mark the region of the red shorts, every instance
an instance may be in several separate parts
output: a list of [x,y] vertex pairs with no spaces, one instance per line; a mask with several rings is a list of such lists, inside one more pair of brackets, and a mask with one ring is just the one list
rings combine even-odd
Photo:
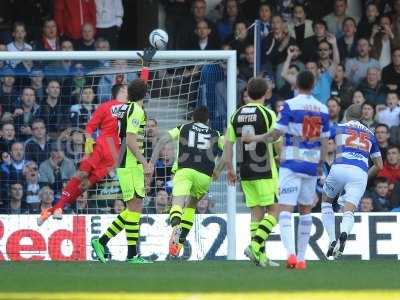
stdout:
[[115,168],[118,161],[120,147],[119,140],[116,144],[113,138],[97,140],[92,153],[83,159],[80,164],[79,170],[87,173],[95,177],[97,182],[102,180],[109,172]]

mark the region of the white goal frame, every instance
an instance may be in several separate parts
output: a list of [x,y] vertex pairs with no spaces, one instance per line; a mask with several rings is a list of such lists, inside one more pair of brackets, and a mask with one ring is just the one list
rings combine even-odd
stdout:
[[[227,124],[229,124],[230,117],[236,109],[236,82],[237,78],[236,51],[219,51],[158,51],[155,55],[154,59],[158,61],[163,60],[217,60],[224,60],[227,64]],[[25,60],[40,60],[45,61],[54,60],[115,60],[119,59],[136,60],[140,59],[137,52],[144,53],[141,51],[31,51],[27,52],[0,52],[0,61]],[[229,260],[236,260],[236,187],[227,185],[227,239],[228,247],[227,256]],[[234,162],[235,160],[235,152],[234,154]]]

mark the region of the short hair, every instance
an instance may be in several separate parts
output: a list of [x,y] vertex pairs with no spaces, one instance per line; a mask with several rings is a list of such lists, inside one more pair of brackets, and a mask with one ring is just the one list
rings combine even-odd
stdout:
[[193,114],[192,118],[193,117],[194,122],[199,122],[204,124],[208,122],[209,118],[209,111],[207,107],[205,106],[199,106],[194,110]]
[[13,23],[13,33],[17,28],[18,27],[23,27],[26,31],[26,28],[25,23],[18,21],[17,21]]
[[365,100],[365,102],[361,104],[361,110],[366,106],[370,106],[374,111],[375,109],[375,104],[367,100],[366,102]]
[[394,144],[390,144],[387,148],[387,151],[394,149],[398,149],[397,150],[400,154],[400,150],[399,146],[398,146]]
[[44,120],[40,118],[37,118],[33,120],[32,119],[31,126],[33,126],[33,124],[38,123],[42,123],[46,128],[46,124]]
[[156,124],[154,125],[158,125],[158,123],[156,119],[154,118],[151,118],[147,119],[147,122],[152,121]]
[[386,128],[387,132],[389,132],[389,126],[386,124],[382,123],[378,123],[375,127],[375,132],[378,127],[382,127]]
[[331,97],[327,100],[327,104],[329,101],[333,101],[340,107],[341,107],[341,103],[340,102],[337,98],[333,97]]
[[128,88],[128,100],[132,102],[140,101],[144,99],[147,93],[147,85],[145,81],[141,79],[134,79],[129,83]]
[[391,53],[393,56],[396,51],[400,51],[400,47],[395,47],[394,50],[393,48]]
[[272,5],[270,3],[266,2],[263,2],[265,3],[261,3],[258,7],[258,9],[259,11],[262,7],[267,6],[270,10],[272,13],[273,11],[274,10]]
[[376,186],[380,183],[386,183],[388,184],[389,182],[387,178],[385,177],[376,177],[374,181],[374,185]]
[[5,122],[1,124],[1,127],[3,130],[4,126],[8,125],[12,125],[15,131],[15,126],[13,122]]
[[307,91],[311,91],[313,88],[315,79],[313,75],[310,71],[301,71],[297,76],[296,84],[299,89]]
[[322,40],[318,42],[318,47],[322,44],[327,44],[328,45],[330,50],[332,50],[332,46],[326,39],[322,39]]
[[267,82],[263,78],[257,77],[253,77],[255,78],[251,78],[247,85],[247,92],[249,97],[253,100],[257,100],[263,97],[267,91],[268,89]]
[[347,21],[351,21],[356,28],[357,28],[357,24],[356,20],[352,17],[347,17],[343,20],[342,25],[343,27],[344,25]]
[[362,115],[362,107],[361,105],[353,104],[351,105],[350,105],[346,111],[345,118],[348,120],[360,120]]
[[112,99],[116,99],[116,98],[118,94],[121,89],[122,88],[127,85],[123,84],[114,84],[112,87],[111,91]]
[[316,25],[323,25],[327,31],[327,24],[324,20],[320,19],[316,20],[313,22],[313,29],[314,29]]

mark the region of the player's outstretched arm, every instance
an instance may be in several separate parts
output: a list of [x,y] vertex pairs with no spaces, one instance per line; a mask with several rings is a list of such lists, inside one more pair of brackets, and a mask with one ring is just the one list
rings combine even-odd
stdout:
[[283,132],[277,129],[273,129],[273,130],[267,133],[256,135],[249,134],[241,136],[242,142],[248,143],[255,142],[262,142],[271,143],[277,141],[283,134]]
[[227,169],[227,173],[228,183],[231,185],[235,185],[237,177],[236,178],[236,173],[234,168],[232,160],[233,160],[233,143],[232,143],[227,139],[229,138],[225,138],[224,146],[223,159],[225,165]]

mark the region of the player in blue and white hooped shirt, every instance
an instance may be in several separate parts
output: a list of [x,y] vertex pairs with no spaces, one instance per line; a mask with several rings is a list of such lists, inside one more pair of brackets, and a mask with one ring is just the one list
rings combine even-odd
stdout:
[[[380,170],[383,166],[382,159],[378,144],[373,132],[359,122],[362,110],[361,106],[353,104],[347,109],[346,116],[347,123],[339,124],[332,130],[336,145],[336,150],[335,159],[323,187],[323,191],[321,207],[322,219],[324,227],[328,234],[330,241],[327,256],[339,257],[343,252],[347,238],[351,231],[354,223],[354,217],[353,213],[366,190],[368,178],[368,165],[369,157],[371,157],[375,166]],[[340,226],[340,235],[337,242],[335,232],[335,219],[332,207],[332,203],[336,196],[342,193],[344,189],[345,194],[340,197],[339,203],[343,208],[343,217]]]
[[[327,107],[311,95],[314,84],[314,78],[311,72],[303,71],[298,75],[296,84],[299,92],[295,98],[286,101],[279,115],[275,128],[271,133],[260,135],[246,136],[241,139],[245,142],[259,142],[263,141],[272,142],[284,135],[283,147],[279,172],[279,183],[280,189],[279,204],[280,210],[279,221],[282,241],[288,253],[287,268],[306,269],[305,255],[309,240],[312,223],[311,212],[314,203],[317,178],[317,168],[322,162],[321,149],[325,150],[329,135],[329,119]],[[298,232],[298,250],[296,254],[292,222],[292,212],[298,203],[300,212]]]

